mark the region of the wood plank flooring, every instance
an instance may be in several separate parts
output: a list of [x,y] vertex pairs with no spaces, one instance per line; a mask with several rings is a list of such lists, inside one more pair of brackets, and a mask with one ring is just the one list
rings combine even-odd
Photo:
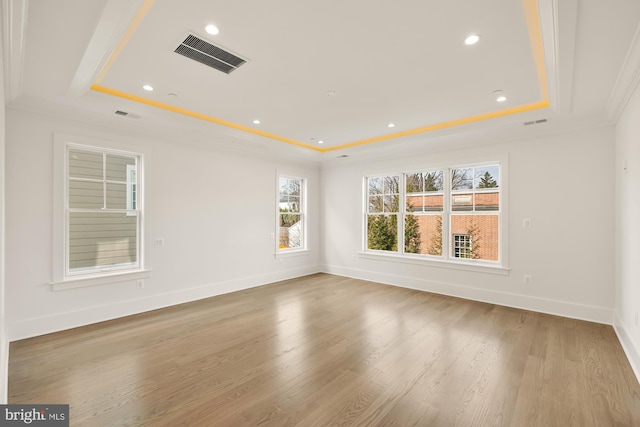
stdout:
[[602,325],[324,274],[301,278],[10,344],[9,403],[69,403],[72,426],[539,426],[640,426],[640,388],[611,326]]

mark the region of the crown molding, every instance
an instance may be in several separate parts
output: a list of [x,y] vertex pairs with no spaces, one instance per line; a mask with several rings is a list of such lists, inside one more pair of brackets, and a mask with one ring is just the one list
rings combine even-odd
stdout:
[[[578,0],[539,0],[540,23],[543,37],[545,60],[550,107],[552,111],[562,114],[571,113],[571,109],[573,86],[573,75],[575,56],[575,45],[577,26]],[[562,26],[558,23],[562,21]]]
[[5,102],[9,102],[18,98],[22,94],[23,80],[23,73],[26,41],[26,32],[29,0],[2,0],[3,47],[3,59],[5,83]]
[[67,95],[71,97],[78,97],[87,92],[114,53],[118,44],[125,34],[129,25],[144,2],[144,0],[109,0],[102,13],[99,21],[86,49],[70,85]]
[[617,122],[637,87],[640,82],[640,23],[637,28],[626,56],[622,67],[613,89],[605,111],[607,118],[613,122]]

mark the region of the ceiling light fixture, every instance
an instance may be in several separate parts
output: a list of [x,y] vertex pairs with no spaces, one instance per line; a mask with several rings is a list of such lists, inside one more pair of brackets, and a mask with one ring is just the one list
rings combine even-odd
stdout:
[[318,143],[318,144],[322,144],[325,142],[323,140],[319,140]]
[[211,35],[215,35],[219,34],[219,28],[212,24],[210,24],[205,27],[205,31],[209,34]]
[[394,128],[396,126],[395,123],[388,123],[387,127],[390,128]]
[[152,91],[155,89],[150,85],[147,84],[143,86],[143,89],[147,91]]
[[496,90],[492,93],[495,97],[496,102],[505,102],[507,99],[502,90]]
[[473,45],[475,44],[479,41],[480,37],[480,36],[476,34],[471,34],[473,35],[469,35],[465,40],[465,44],[468,45]]
[[261,123],[261,121],[257,119],[255,119],[254,121],[253,119],[253,124],[257,124],[256,125]]

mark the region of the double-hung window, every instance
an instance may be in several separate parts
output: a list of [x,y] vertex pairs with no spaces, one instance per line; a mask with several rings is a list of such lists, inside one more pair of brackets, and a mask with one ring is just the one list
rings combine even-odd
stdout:
[[366,178],[365,252],[397,255],[409,258],[492,264],[498,267],[502,260],[502,226],[501,164],[496,163],[460,167],[434,168]]
[[70,278],[140,270],[142,266],[141,246],[142,222],[142,198],[140,182],[140,175],[142,156],[138,154],[73,144],[67,144],[65,154],[65,277]]
[[368,179],[368,190],[367,241],[369,249],[387,251],[398,251],[398,218],[400,211],[400,175],[389,175],[391,176],[373,177]]
[[500,205],[501,198],[500,189],[500,165],[486,165],[451,169],[451,185],[450,208],[451,257],[499,262]]
[[277,228],[278,244],[277,253],[283,253],[289,251],[306,249],[306,184],[305,179],[299,177],[285,176],[278,176],[278,197]]

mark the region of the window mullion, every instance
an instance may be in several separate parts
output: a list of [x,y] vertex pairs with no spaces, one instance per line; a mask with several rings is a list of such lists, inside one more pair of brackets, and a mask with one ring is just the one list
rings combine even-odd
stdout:
[[399,178],[399,195],[398,230],[398,248],[399,254],[404,255],[405,253],[405,226],[406,204],[406,174],[402,174]]
[[106,153],[102,153],[103,161],[103,171],[102,169],[103,175],[103,208],[101,209],[106,209],[107,205],[107,189],[106,168]]

